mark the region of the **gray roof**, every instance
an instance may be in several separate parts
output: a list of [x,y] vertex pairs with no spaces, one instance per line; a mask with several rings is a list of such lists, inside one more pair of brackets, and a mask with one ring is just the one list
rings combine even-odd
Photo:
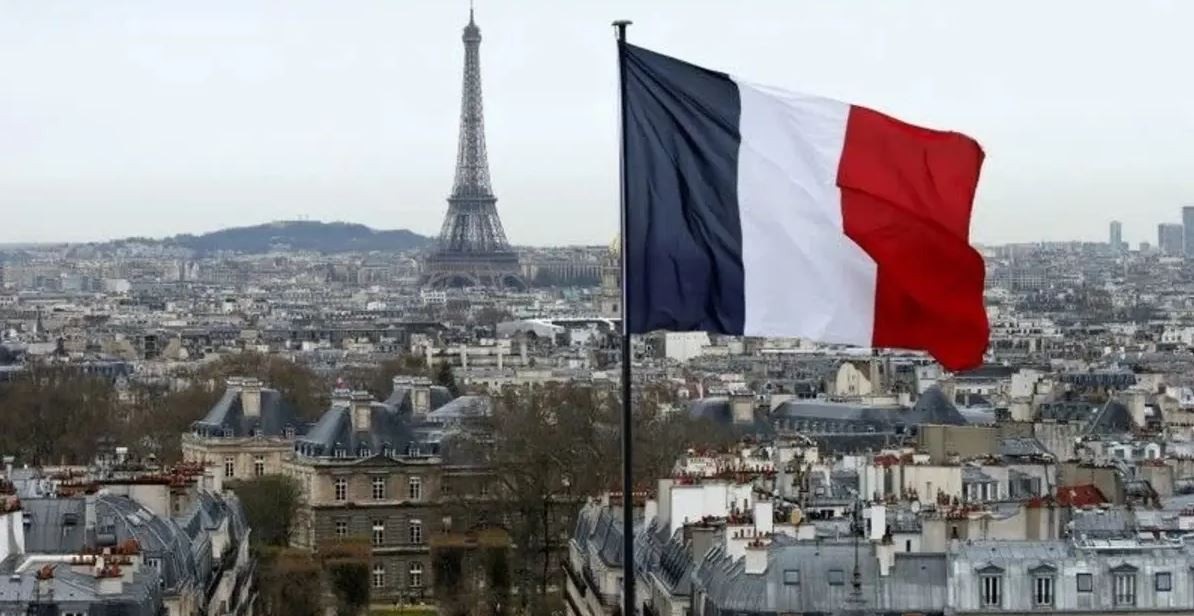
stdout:
[[383,453],[387,448],[397,453],[405,451],[414,438],[413,428],[410,424],[410,415],[387,405],[375,402],[370,405],[370,425],[368,430],[358,430],[353,427],[350,407],[336,404],[322,415],[306,434],[296,439],[296,449],[306,450],[306,455],[318,457],[331,457],[337,449],[343,449],[349,457],[369,456]]
[[115,594],[101,593],[96,576],[72,570],[69,565],[55,564],[53,578],[39,585],[36,575],[42,564],[37,559],[19,555],[13,555],[0,563],[0,575],[5,579],[0,584],[0,613],[23,613],[47,591],[52,594],[56,607],[62,612],[75,612],[92,614],[96,616],[156,616],[163,611],[161,593],[157,592],[159,578],[156,570],[143,564],[139,570],[123,581],[120,592]]
[[[160,517],[127,497],[100,493],[92,497],[50,498],[33,498],[21,502],[30,524],[26,528],[26,550],[30,553],[78,553],[85,547],[93,549],[133,539],[137,540],[145,557],[160,559],[161,572],[166,588],[172,589],[195,582],[199,576],[200,571],[193,557],[191,539],[175,521]],[[86,529],[86,498],[94,498],[94,529]]]
[[735,424],[729,398],[722,396],[712,396],[691,401],[688,410],[689,416],[695,419],[707,420],[720,425],[727,426],[734,425],[735,428],[748,433],[763,435],[769,435],[774,434],[774,429],[765,414],[756,410],[751,423]]
[[[694,576],[709,598],[722,613],[729,612],[834,612],[847,602],[852,590],[851,580],[854,564],[855,545],[851,542],[796,542],[781,534],[767,550],[767,569],[761,574],[747,574],[744,570],[744,559],[734,560],[719,547],[710,550],[698,564]],[[874,608],[877,604],[878,563],[872,544],[858,545],[863,607]],[[800,583],[792,583],[798,574]]]
[[194,423],[192,429],[206,436],[215,437],[226,435],[240,437],[251,436],[258,430],[265,436],[282,436],[287,426],[298,430],[301,426],[294,408],[276,389],[261,388],[260,413],[256,416],[245,416],[241,388],[229,386],[219,401],[212,407],[204,418]]
[[612,567],[621,567],[623,562],[622,545],[622,522],[607,508],[590,502],[583,508],[578,516],[573,538],[582,549],[592,548],[606,565]]
[[1092,417],[1084,430],[1084,434],[1091,435],[1116,435],[1132,431],[1134,424],[1129,410],[1121,403],[1115,400],[1110,400]]
[[1043,420],[1068,421],[1085,421],[1089,419],[1099,406],[1086,401],[1059,400],[1042,403],[1039,408],[1038,413],[1039,418]]
[[488,396],[466,395],[447,402],[427,415],[426,420],[433,423],[450,423],[458,421],[487,417],[491,414],[492,402]]
[[1069,543],[1064,541],[973,541],[957,546],[952,553],[971,561],[983,561],[1001,568],[1006,568],[1008,564],[1025,560],[1054,561],[1069,554],[1071,547]]
[[892,432],[898,427],[929,424],[964,425],[968,422],[939,387],[934,386],[927,389],[910,409],[898,407],[876,407],[858,404],[817,400],[787,400],[772,411],[772,418],[785,421],[821,422],[834,425],[857,424],[873,427],[875,431]]
[[1000,456],[1009,457],[1050,456],[1053,455],[1034,437],[1011,437],[1000,439],[998,445],[998,452]]
[[[413,404],[412,400],[414,387],[403,384],[395,384],[391,395],[382,403],[404,413],[413,412]],[[435,385],[429,387],[430,407],[433,411],[452,401],[452,394],[446,387]]]

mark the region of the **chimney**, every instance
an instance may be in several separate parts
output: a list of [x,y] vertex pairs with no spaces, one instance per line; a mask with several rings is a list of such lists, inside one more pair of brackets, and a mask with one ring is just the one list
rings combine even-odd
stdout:
[[691,538],[689,543],[690,551],[690,555],[694,562],[699,562],[705,555],[716,543],[717,529],[711,526],[690,525],[685,527],[686,531],[690,532]]
[[412,410],[415,415],[425,415],[431,411],[431,402],[430,398],[431,386],[431,379],[424,377],[415,377],[410,381],[411,391],[411,398]]
[[260,417],[261,409],[261,382],[255,378],[243,378],[241,381],[241,398],[242,410],[245,417]]
[[644,524],[650,524],[658,515],[658,502],[653,499],[647,499],[644,504],[644,511],[643,518]]
[[761,534],[769,534],[773,532],[774,528],[774,506],[771,501],[759,499],[754,502],[754,509],[753,513],[755,530]]
[[752,393],[748,392],[735,392],[730,394],[730,407],[732,419],[734,424],[739,425],[750,424],[754,422],[754,397]]
[[760,575],[766,573],[768,562],[768,550],[767,545],[760,541],[756,541],[746,546],[744,569],[744,573],[751,575]]
[[408,390],[411,386],[411,377],[402,375],[397,375],[392,378],[392,395],[400,395],[403,390]]
[[[85,531],[94,531],[97,527],[96,494],[85,494],[84,499],[84,525]],[[90,532],[86,532],[85,534],[90,534]]]
[[1129,411],[1133,421],[1137,427],[1144,427],[1146,423],[1147,397],[1147,392],[1134,387],[1126,390],[1121,394],[1125,405]]
[[365,391],[355,391],[351,393],[350,404],[350,410],[352,427],[354,432],[367,432],[371,431],[371,426],[372,406],[373,400],[371,395]]
[[670,529],[675,527],[671,527],[671,490],[675,480],[668,478],[661,478],[657,480],[657,489],[656,496],[658,504],[657,507],[657,516],[662,525],[667,525]]
[[4,470],[6,474],[5,477],[11,480],[13,468],[15,461],[15,456],[7,455],[3,457]]

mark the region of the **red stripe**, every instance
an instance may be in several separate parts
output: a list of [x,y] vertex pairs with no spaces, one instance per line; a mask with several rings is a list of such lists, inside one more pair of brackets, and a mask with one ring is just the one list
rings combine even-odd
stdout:
[[844,231],[878,263],[873,345],[929,351],[945,368],[956,371],[980,365],[990,337],[983,301],[985,267],[981,255],[969,245],[969,225],[975,191],[984,155],[978,143],[962,134],[934,131],[910,125],[872,110],[855,106],[851,108],[837,182],[842,194]]

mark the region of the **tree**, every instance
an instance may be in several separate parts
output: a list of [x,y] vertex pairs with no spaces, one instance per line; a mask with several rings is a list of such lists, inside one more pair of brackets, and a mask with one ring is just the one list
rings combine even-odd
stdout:
[[427,376],[427,368],[425,359],[418,355],[403,354],[394,358],[383,361],[373,368],[364,367],[342,371],[340,377],[355,388],[365,389],[378,400],[384,400],[391,395],[393,388],[393,379],[397,376]]
[[239,498],[244,508],[252,532],[251,537],[256,545],[284,547],[289,544],[290,536],[301,505],[301,488],[295,479],[281,475],[266,475],[249,479],[229,482],[229,487]]
[[121,419],[121,441],[143,455],[153,454],[162,463],[172,463],[181,460],[181,434],[187,431],[193,422],[203,417],[218,400],[222,392],[195,385],[178,391],[169,391],[164,388],[135,385],[130,388],[130,401],[125,405]]
[[285,399],[295,405],[301,417],[314,420],[329,407],[331,384],[307,367],[276,355],[269,355],[253,352],[244,352],[238,354],[228,355],[202,368],[197,375],[197,379],[221,383],[231,376],[244,376],[255,377],[281,393]]
[[478,310],[472,321],[474,325],[485,327],[491,330],[495,329],[497,324],[503,322],[511,320],[514,316],[507,310],[491,306],[487,306]]
[[371,550],[367,541],[359,539],[336,539],[323,542],[319,547],[319,555],[323,569],[336,600],[336,616],[357,616],[362,613],[369,603],[370,595],[370,570]]
[[31,464],[85,463],[93,459],[101,441],[113,441],[118,437],[119,422],[112,419],[120,414],[114,388],[106,381],[81,374],[68,368],[35,366],[13,382],[0,386],[0,436],[0,450],[10,453]]
[[459,390],[452,367],[447,361],[443,361],[438,365],[434,380],[435,383],[448,389],[452,396],[454,397],[459,395]]
[[310,552],[298,549],[275,549],[264,549],[258,552],[259,571],[258,584],[261,613],[268,615],[305,616],[319,616],[323,614],[323,582],[321,569]]

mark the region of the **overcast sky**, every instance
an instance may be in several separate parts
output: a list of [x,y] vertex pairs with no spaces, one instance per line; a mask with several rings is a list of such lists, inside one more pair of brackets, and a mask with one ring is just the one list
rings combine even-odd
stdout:
[[[872,106],[916,123],[966,132],[980,140],[988,154],[978,197],[972,235],[979,242],[1106,238],[1110,219],[1124,220],[1126,240],[1156,242],[1156,223],[1179,220],[1179,206],[1194,203],[1194,35],[1194,2],[1133,0],[901,1],[721,0],[478,0],[485,106],[492,177],[507,235],[517,244],[606,243],[617,229],[616,71],[611,19],[633,18],[630,38],[640,45],[760,82]],[[96,240],[133,235],[160,236],[301,217],[437,233],[453,175],[467,0],[206,0],[202,2],[90,0],[0,0],[0,242]]]

